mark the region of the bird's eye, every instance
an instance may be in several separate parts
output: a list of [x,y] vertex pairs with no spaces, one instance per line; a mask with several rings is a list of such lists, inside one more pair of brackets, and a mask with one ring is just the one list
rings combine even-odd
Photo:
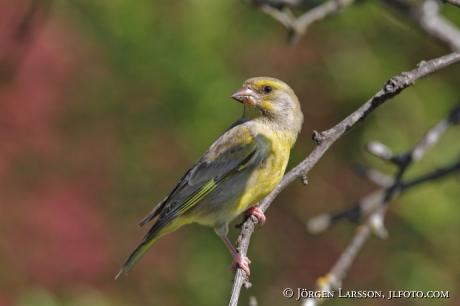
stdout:
[[263,89],[265,93],[269,93],[272,92],[273,88],[270,86],[265,86]]

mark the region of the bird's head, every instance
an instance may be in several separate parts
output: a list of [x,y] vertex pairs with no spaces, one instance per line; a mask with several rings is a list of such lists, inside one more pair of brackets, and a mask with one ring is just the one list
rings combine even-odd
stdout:
[[277,129],[287,129],[293,131],[299,132],[303,121],[303,116],[298,99],[293,90],[285,83],[275,78],[263,77],[257,77],[246,80],[241,89],[230,97],[244,104],[245,108],[244,116],[249,119],[254,119],[259,118],[275,125]]

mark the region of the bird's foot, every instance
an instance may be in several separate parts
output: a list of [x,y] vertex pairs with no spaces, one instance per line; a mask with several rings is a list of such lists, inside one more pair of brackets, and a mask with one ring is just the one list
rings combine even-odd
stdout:
[[263,226],[266,221],[266,218],[262,210],[257,207],[258,206],[254,206],[250,208],[246,211],[246,214],[255,216],[259,221],[260,223],[259,227]]
[[250,271],[249,264],[251,264],[251,262],[248,257],[243,257],[239,255],[237,255],[234,259],[233,263],[231,264],[229,268],[230,270],[231,271],[235,273],[237,269],[238,266],[244,271],[247,276],[251,275],[250,274]]

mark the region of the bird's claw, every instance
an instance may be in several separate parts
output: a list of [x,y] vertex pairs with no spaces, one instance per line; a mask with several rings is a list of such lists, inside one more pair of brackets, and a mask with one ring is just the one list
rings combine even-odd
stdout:
[[259,227],[263,226],[266,221],[266,218],[262,210],[257,207],[258,206],[254,206],[250,208],[249,208],[246,213],[254,216],[258,219],[260,223]]
[[251,262],[248,257],[243,257],[239,255],[237,256],[239,257],[234,258],[234,260],[232,264],[231,264],[229,268],[230,270],[231,271],[235,273],[237,269],[238,266],[244,271],[247,276],[251,275],[250,274],[250,271],[249,264],[251,264]]

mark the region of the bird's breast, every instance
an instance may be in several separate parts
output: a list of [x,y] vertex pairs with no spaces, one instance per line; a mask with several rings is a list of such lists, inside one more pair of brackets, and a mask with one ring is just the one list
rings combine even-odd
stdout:
[[275,188],[282,178],[284,174],[289,158],[290,150],[290,144],[284,141],[283,137],[275,134],[260,134],[255,137],[259,142],[258,146],[260,150],[258,155],[254,159],[253,168],[246,184],[246,188],[237,206],[236,210],[239,214],[261,201]]

